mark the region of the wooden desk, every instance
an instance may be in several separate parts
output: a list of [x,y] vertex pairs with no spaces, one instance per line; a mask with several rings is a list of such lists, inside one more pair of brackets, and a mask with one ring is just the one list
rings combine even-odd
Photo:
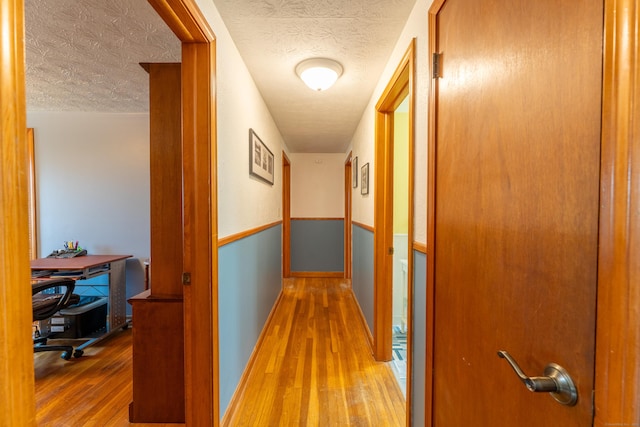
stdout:
[[120,328],[125,329],[129,326],[126,319],[126,287],[125,260],[132,255],[87,255],[70,258],[42,258],[31,261],[32,272],[41,271],[51,271],[46,277],[66,277],[78,280],[84,280],[107,274],[109,278],[108,284],[109,292],[107,310],[106,330],[104,334],[90,339],[75,349],[74,356],[81,357],[83,349],[107,337]]

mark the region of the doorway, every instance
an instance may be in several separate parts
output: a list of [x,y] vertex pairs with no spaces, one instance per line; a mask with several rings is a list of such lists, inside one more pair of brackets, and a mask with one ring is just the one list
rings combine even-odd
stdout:
[[[393,312],[394,298],[393,276],[395,269],[402,277],[403,271],[402,263],[406,262],[404,269],[407,284],[406,295],[400,294],[400,313],[402,313],[403,301],[405,296],[407,301],[405,314],[406,318],[404,340],[406,347],[404,354],[407,420],[411,420],[412,331],[413,301],[413,153],[414,139],[413,135],[414,87],[415,38],[408,48],[376,105],[375,128],[375,143],[374,258],[374,354],[376,360],[389,362],[393,360],[394,322]],[[406,143],[398,146],[398,154],[395,147],[396,129],[396,120],[398,120],[398,136],[406,133]],[[406,236],[396,236],[404,233],[394,232],[394,219],[404,225],[396,230],[406,231]],[[394,164],[394,157],[405,157],[399,164]],[[401,155],[402,146],[406,147],[406,154]],[[397,194],[399,200],[394,204],[394,198]],[[407,108],[399,108],[405,102]],[[400,117],[406,115],[404,122]]]
[[291,204],[290,200],[291,196],[291,163],[284,150],[282,153],[282,166],[283,186],[282,190],[283,228],[283,240],[282,244],[283,252],[282,256],[283,258],[283,278],[288,278],[291,274],[290,266],[291,260],[291,249],[290,251],[291,241],[290,233],[291,221],[290,208]]
[[353,170],[352,152],[349,153],[345,161],[344,178],[344,278],[350,280],[352,277],[352,189],[354,181]]
[[411,253],[411,245],[408,237],[409,221],[409,170],[409,104],[407,96],[393,113],[393,220],[393,246],[392,277],[393,294],[392,301],[392,358],[390,365],[406,398],[406,376],[408,316],[408,289],[409,285],[408,266],[408,260]]
[[[192,2],[181,0],[170,1],[150,0],[151,4],[183,43],[183,118],[184,168],[185,216],[190,220],[184,224],[184,265],[191,278],[190,286],[185,287],[185,377],[187,425],[218,425],[217,339],[217,286],[217,251],[211,251],[210,239],[217,237],[215,97],[213,82],[215,71],[215,38],[201,12]],[[0,229],[5,241],[17,242],[10,256],[0,259],[0,275],[7,286],[1,290],[3,297],[11,297],[13,304],[9,307],[0,306],[0,317],[13,326],[7,329],[0,351],[3,357],[10,355],[15,363],[0,372],[5,380],[0,387],[3,395],[11,397],[0,402],[0,410],[10,425],[25,425],[33,423],[34,413],[33,366],[32,345],[29,334],[31,319],[31,298],[23,284],[29,281],[28,230],[27,218],[26,145],[24,60],[23,43],[24,28],[23,1],[6,1],[6,19],[2,19],[2,30],[7,39],[1,49],[6,73],[1,74],[2,86],[8,90],[0,103],[6,120],[2,135],[2,150],[8,154],[2,156],[3,189],[7,191],[0,200],[0,208],[4,221]]]

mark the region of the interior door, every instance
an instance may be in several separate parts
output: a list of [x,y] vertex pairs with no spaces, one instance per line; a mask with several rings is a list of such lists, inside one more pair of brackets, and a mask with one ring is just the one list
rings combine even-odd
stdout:
[[[594,349],[597,266],[603,2],[594,1],[445,0],[437,11],[435,32],[440,76],[435,84],[434,275],[433,426],[590,426],[592,422],[592,392],[594,385]],[[497,356],[499,349],[508,351],[527,376],[542,376],[547,364],[553,362],[567,369],[577,388],[578,400],[574,406],[561,405],[548,393],[531,393],[505,360]]]

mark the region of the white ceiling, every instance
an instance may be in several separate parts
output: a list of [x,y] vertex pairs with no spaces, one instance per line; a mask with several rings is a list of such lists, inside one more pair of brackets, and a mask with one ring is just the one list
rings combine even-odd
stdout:
[[[415,1],[415,0],[213,0],[269,108],[286,143],[292,152],[341,152],[345,151]],[[28,111],[148,111],[148,79],[138,62],[179,62],[180,44],[145,0],[25,0]],[[324,92],[313,92],[295,76],[295,66],[301,61],[312,57],[329,57],[343,64],[344,72],[334,87]]]

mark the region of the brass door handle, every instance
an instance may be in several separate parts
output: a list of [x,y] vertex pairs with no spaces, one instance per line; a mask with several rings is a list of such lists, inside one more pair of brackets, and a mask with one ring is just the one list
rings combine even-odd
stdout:
[[545,367],[544,376],[536,377],[530,377],[525,375],[513,357],[506,351],[498,351],[498,356],[506,360],[520,379],[531,392],[549,392],[555,400],[564,405],[573,406],[577,403],[578,396],[576,388],[573,381],[567,371],[562,367],[554,363],[550,363]]

